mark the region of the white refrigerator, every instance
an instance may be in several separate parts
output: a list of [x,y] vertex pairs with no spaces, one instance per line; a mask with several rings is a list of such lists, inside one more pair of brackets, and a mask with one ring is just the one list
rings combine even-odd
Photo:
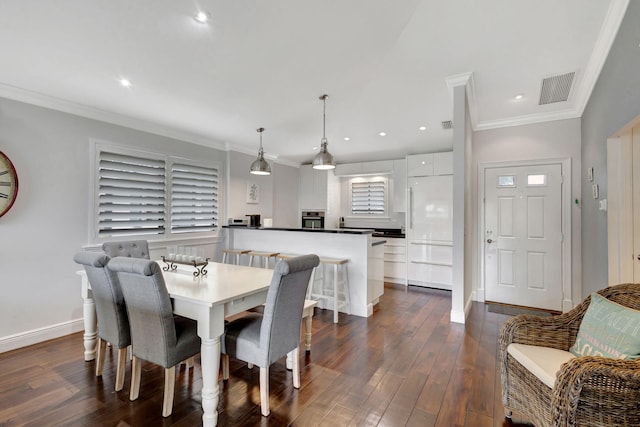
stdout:
[[409,285],[413,285],[452,290],[452,256],[453,190],[452,175],[408,177],[407,201],[408,205],[406,223],[407,253],[407,281]]

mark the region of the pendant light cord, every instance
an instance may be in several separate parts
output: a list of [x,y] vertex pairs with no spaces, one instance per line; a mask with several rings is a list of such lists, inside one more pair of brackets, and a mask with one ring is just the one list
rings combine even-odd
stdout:
[[327,142],[325,129],[326,127],[326,98],[329,96],[325,94],[320,97],[323,101],[323,133],[322,144],[326,144]]

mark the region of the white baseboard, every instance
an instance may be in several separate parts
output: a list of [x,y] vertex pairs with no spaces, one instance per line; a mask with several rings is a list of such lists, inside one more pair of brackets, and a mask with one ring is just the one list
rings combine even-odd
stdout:
[[468,316],[471,309],[474,298],[473,297],[473,292],[469,297],[465,304],[463,312],[451,310],[450,317],[450,322],[465,324]]
[[84,330],[84,323],[82,318],[27,331],[16,334],[3,337],[0,338],[0,353],[24,347]]
[[456,311],[452,310],[450,314],[450,321],[454,323],[458,323],[463,324],[465,323],[465,313],[462,311]]

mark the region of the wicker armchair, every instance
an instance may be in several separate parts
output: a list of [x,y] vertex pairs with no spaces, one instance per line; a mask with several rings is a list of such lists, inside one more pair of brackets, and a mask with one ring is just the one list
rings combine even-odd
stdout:
[[[582,319],[590,301],[588,296],[582,303],[569,312],[557,316],[545,317],[522,315],[508,320],[502,327],[499,340],[499,352],[502,380],[502,399],[508,418],[513,410],[528,418],[536,427],[551,426],[557,427],[572,426],[640,426],[640,360],[622,360],[591,356],[575,358],[562,365],[557,375],[553,389],[546,385],[514,359],[507,351],[509,343],[516,343],[547,347],[568,351],[575,341]],[[622,284],[597,291],[600,295],[619,304],[640,310],[640,284]]]

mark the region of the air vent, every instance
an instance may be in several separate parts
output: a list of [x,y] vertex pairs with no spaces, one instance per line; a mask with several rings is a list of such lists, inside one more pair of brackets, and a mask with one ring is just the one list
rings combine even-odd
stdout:
[[552,76],[543,79],[542,82],[540,94],[539,105],[543,105],[553,103],[566,101],[569,96],[575,74],[574,72]]
[[443,121],[441,122],[443,130],[444,129],[452,129],[453,125],[451,120],[447,121]]

